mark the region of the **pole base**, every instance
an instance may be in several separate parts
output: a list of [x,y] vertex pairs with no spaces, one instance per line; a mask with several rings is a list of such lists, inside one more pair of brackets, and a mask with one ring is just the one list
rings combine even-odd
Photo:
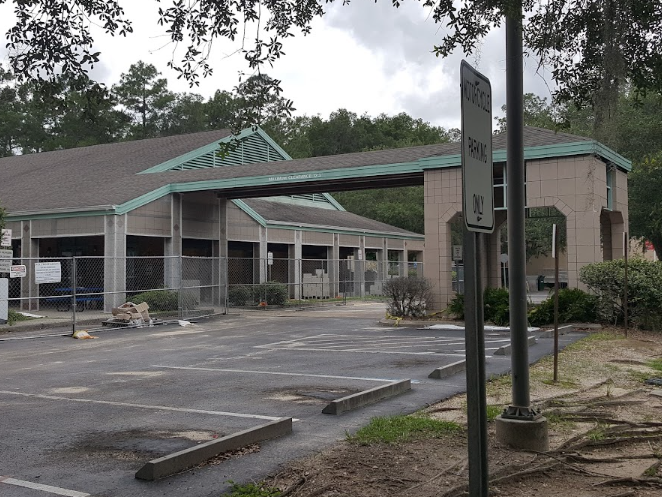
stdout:
[[509,446],[515,449],[527,450],[539,452],[547,452],[549,448],[548,423],[545,417],[541,416],[533,420],[521,420],[505,418],[499,415],[496,419],[496,438],[498,442]]

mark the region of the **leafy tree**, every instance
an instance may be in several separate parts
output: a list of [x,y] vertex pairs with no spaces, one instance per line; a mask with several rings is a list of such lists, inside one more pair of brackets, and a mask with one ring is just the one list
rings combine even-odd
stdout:
[[107,89],[85,78],[74,79],[62,76],[45,91],[42,85],[37,85],[29,82],[19,85],[17,92],[18,103],[20,110],[20,120],[17,125],[16,147],[23,153],[37,152],[113,142],[121,138],[128,123],[128,115],[115,108],[116,102]]
[[[523,121],[525,126],[532,126],[549,129],[555,129],[560,127],[558,112],[557,107],[547,103],[547,99],[538,97],[532,93],[527,93],[523,95]],[[506,117],[495,117],[497,124],[494,134],[506,132]],[[502,112],[507,112],[505,103],[501,108]]]
[[230,92],[217,90],[213,96],[205,104],[206,121],[208,129],[219,129],[230,128],[234,122],[235,114],[236,100]]
[[119,84],[113,86],[112,90],[121,105],[125,107],[132,117],[133,123],[128,134],[130,138],[145,138],[158,136],[165,126],[164,120],[166,112],[170,109],[175,97],[167,88],[167,79],[158,77],[161,73],[152,65],[141,61],[131,65],[128,72],[122,74]]
[[566,219],[564,215],[555,209],[541,208],[529,208],[525,222],[526,260],[536,257],[544,257],[551,254],[552,244],[553,225],[557,224],[557,233],[559,250],[564,251],[567,245],[566,228]]
[[653,244],[658,258],[662,258],[662,197],[660,193],[662,189],[662,153],[658,153],[655,157],[645,159],[634,167],[629,177],[629,222],[631,235],[646,238]]
[[307,133],[311,124],[312,118],[305,116],[288,117],[283,119],[270,121],[262,127],[269,135],[277,143],[294,159],[311,157],[313,154],[312,146]]
[[235,89],[236,97],[233,129],[238,130],[253,125],[267,125],[285,116],[289,116],[294,109],[292,101],[281,97],[282,89],[280,85],[281,81],[261,73],[257,73],[239,84]]
[[11,73],[0,66],[0,157],[4,157],[14,155],[17,147],[17,137],[19,132],[22,116],[15,81]]
[[53,144],[56,148],[70,148],[115,142],[123,137],[130,122],[130,115],[117,108],[117,101],[106,87],[97,86],[96,92],[90,91],[86,84],[76,86],[69,85],[64,92],[62,111],[57,127],[53,132],[56,138]]
[[[472,53],[491,29],[502,24],[505,16],[520,18],[523,37],[528,51],[538,57],[542,64],[549,66],[557,88],[555,96],[559,102],[573,102],[580,106],[593,105],[596,109],[596,129],[602,129],[602,123],[608,120],[620,89],[629,82],[634,92],[662,91],[662,36],[662,3],[648,0],[550,0],[542,3],[531,0],[449,1],[418,0],[435,22],[445,25],[448,31],[434,51],[438,56],[447,56],[459,46],[465,53]],[[324,15],[323,6],[334,0],[250,0],[242,2],[174,2],[170,7],[158,9],[159,21],[174,44],[189,44],[180,62],[170,61],[169,65],[192,84],[196,84],[200,71],[205,77],[213,72],[209,62],[212,44],[215,39],[246,40],[255,35],[253,44],[243,43],[241,51],[250,69],[256,71],[265,64],[273,64],[283,53],[283,40],[298,30],[307,35],[311,30],[313,20]],[[7,33],[10,65],[17,75],[38,80],[48,79],[61,72],[79,76],[97,63],[100,54],[94,51],[90,25],[99,25],[110,34],[125,35],[133,30],[117,0],[98,0],[74,1],[54,0],[47,2],[13,1],[17,22]],[[401,0],[392,0],[393,7],[399,7]],[[278,84],[269,90],[279,95]]]
[[161,121],[162,123],[159,135],[164,136],[177,135],[202,131],[208,129],[207,104],[201,95],[192,93],[180,93],[175,95],[171,107],[163,115]]
[[[366,115],[360,116],[345,109],[340,109],[325,119],[319,116],[288,119],[271,128],[265,128],[276,141],[282,144],[286,151],[296,158],[338,154],[380,149],[422,145],[448,142],[457,135],[454,130],[448,131],[440,127],[435,127],[420,119],[415,119],[404,113],[393,116],[381,115],[375,118]],[[422,187],[404,187],[400,188],[333,193],[333,195],[348,211],[417,233],[424,233],[424,193]]]
[[395,226],[417,233],[424,233],[424,193],[422,187],[414,186],[375,190],[368,190],[345,192],[337,192],[332,195],[348,211]]

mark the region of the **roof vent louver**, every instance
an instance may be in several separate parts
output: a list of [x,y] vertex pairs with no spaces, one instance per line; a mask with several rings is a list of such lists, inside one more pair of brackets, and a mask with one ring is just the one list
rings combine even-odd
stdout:
[[188,170],[230,166],[237,166],[246,164],[275,161],[281,161],[285,159],[274,147],[257,134],[253,134],[239,141],[236,146],[225,156],[220,155],[217,150],[211,150],[197,157],[188,160],[180,164],[176,169],[179,170]]

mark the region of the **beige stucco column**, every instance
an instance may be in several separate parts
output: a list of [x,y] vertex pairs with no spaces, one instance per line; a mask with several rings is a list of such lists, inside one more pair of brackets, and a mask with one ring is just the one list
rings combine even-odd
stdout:
[[[20,230],[21,244],[21,252],[20,256],[23,264],[28,268],[28,275],[34,275],[34,266],[40,256],[39,251],[39,239],[32,239],[32,221],[23,221],[13,226],[7,226],[15,230]],[[26,300],[21,300],[21,308],[24,310],[39,310],[39,286],[34,281],[34,277],[21,278],[21,298]]]
[[104,252],[104,291],[106,292],[104,296],[104,312],[111,312],[113,307],[117,307],[127,301],[126,300],[126,215],[110,215],[105,217]]
[[445,309],[454,295],[452,288],[451,231],[450,222],[456,214],[462,210],[461,204],[462,188],[461,172],[459,168],[446,168],[448,169],[428,170],[424,174],[425,218],[425,253],[424,276],[433,283],[433,300],[428,311],[436,311]]
[[568,285],[572,288],[585,288],[579,280],[580,270],[585,265],[603,260],[603,250],[601,238],[601,224],[600,220],[602,211],[607,208],[607,185],[606,180],[607,164],[592,155],[531,161],[527,162],[527,207],[555,207],[566,216],[567,240],[567,261]]
[[215,305],[226,306],[228,287],[228,242],[227,238],[228,228],[228,200],[225,198],[218,198],[219,225],[218,226],[218,239],[213,245],[213,256],[218,259],[215,259],[212,280],[214,287],[214,301]]

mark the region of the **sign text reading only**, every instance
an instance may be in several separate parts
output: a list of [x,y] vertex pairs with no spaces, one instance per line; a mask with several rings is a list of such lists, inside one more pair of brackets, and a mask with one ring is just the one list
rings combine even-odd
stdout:
[[468,229],[472,231],[491,233],[494,229],[493,171],[492,148],[492,111],[491,86],[489,80],[463,61],[461,65],[462,146],[463,211],[465,223]]

